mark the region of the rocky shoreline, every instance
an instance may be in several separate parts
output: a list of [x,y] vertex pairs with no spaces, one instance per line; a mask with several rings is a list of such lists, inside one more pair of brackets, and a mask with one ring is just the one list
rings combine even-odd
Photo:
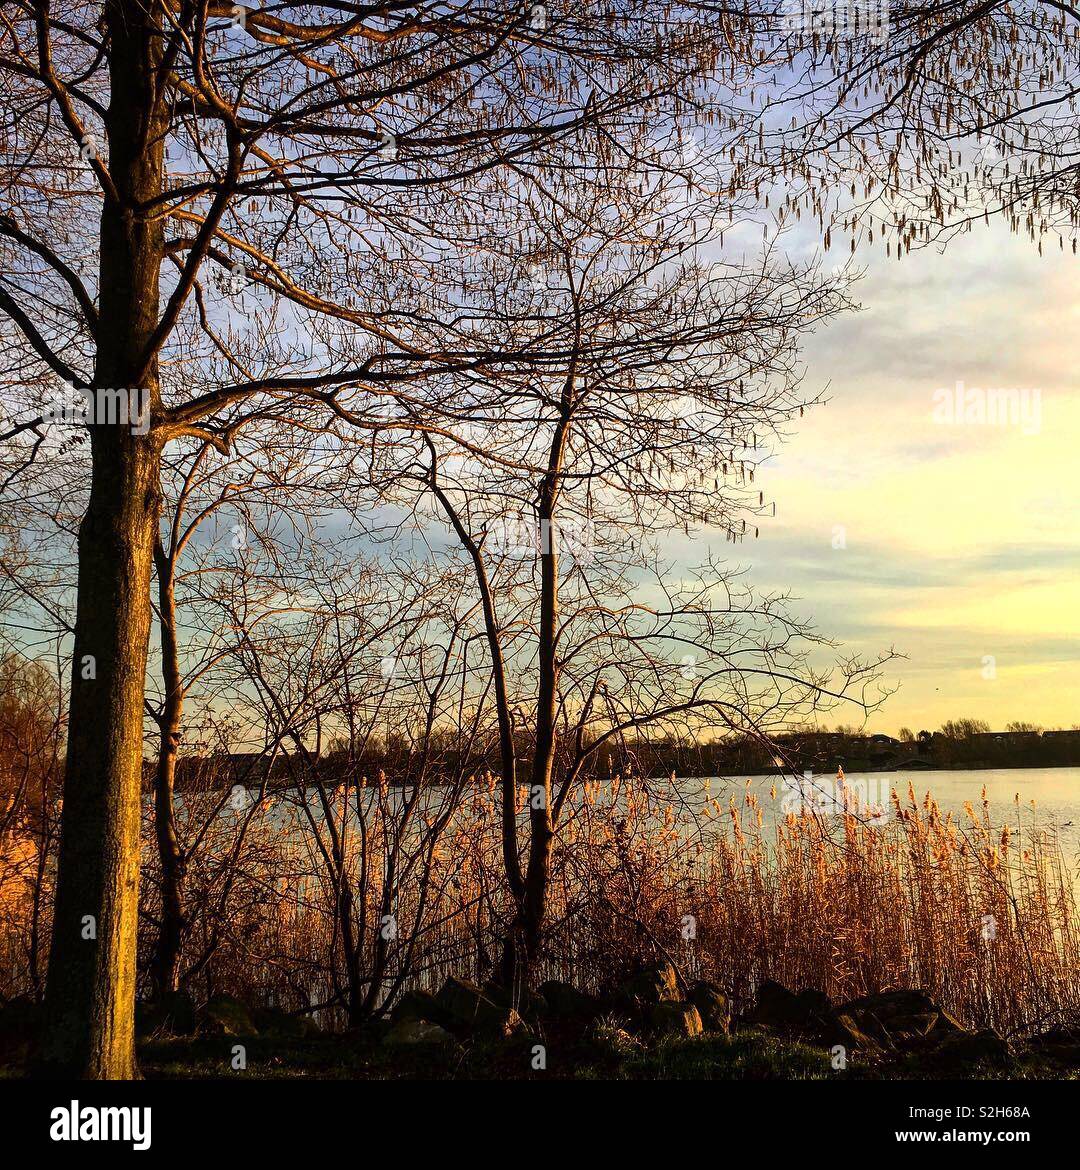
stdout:
[[[795,992],[767,979],[760,985],[754,1007],[735,1016],[723,987],[708,981],[685,982],[671,963],[647,966],[606,994],[594,994],[555,980],[514,997],[498,986],[449,977],[436,993],[412,989],[399,1000],[388,1017],[342,1033],[323,1032],[310,1017],[270,1008],[251,1008],[230,995],[216,995],[198,1008],[183,991],[162,1004],[139,1008],[141,1045],[169,1067],[152,1075],[178,1076],[209,1074],[231,1053],[250,1047],[256,1065],[271,1073],[276,1065],[295,1066],[297,1075],[323,1075],[322,1069],[340,1064],[342,1076],[452,1076],[464,1057],[473,1060],[472,1076],[523,1076],[546,1071],[548,1058],[559,1063],[562,1075],[573,1075],[575,1062],[593,1075],[620,1075],[620,1065],[680,1047],[694,1055],[692,1076],[793,1076],[774,1055],[796,1053],[822,1076],[849,1074],[876,1077],[1072,1077],[1080,1074],[1080,1023],[1012,1038],[990,1029],[971,1030],[919,989],[889,990],[838,1004],[811,987]],[[24,1064],[36,1033],[38,1008],[23,997],[0,1005],[0,1065],[15,1076]],[[736,1049],[758,1054],[765,1064],[752,1074],[732,1072],[725,1060]]]
[[1007,1069],[1021,1054],[1033,1052],[1060,1063],[1063,1068],[1080,1068],[1080,1027],[1058,1029],[1011,1041],[992,1029],[969,1030],[921,989],[888,991],[835,1005],[823,992],[808,988],[796,993],[768,979],[761,984],[753,1010],[733,1018],[728,997],[719,985],[704,980],[685,985],[671,963],[645,968],[608,996],[595,996],[560,982],[546,982],[514,1008],[500,988],[450,978],[437,993],[409,992],[395,1008],[384,1044],[451,1043],[474,1037],[506,1039],[520,1032],[540,1037],[553,1030],[577,1029],[583,1038],[624,1044],[651,1043],[669,1037],[691,1038],[706,1033],[760,1032],[828,1050],[834,1067],[842,1071],[850,1061],[875,1066],[915,1058],[922,1064],[959,1075],[975,1065]]

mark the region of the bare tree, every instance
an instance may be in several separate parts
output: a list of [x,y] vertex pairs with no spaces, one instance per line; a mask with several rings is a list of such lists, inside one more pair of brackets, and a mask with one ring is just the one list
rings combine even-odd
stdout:
[[[168,444],[187,439],[226,450],[244,427],[266,420],[320,432],[329,420],[367,433],[392,469],[417,455],[420,479],[466,548],[478,580],[498,690],[501,630],[489,604],[471,504],[514,498],[528,482],[540,531],[611,499],[633,500],[634,523],[692,525],[713,511],[736,541],[753,518],[753,440],[791,417],[794,398],[761,389],[766,373],[792,385],[789,338],[837,307],[802,274],[740,264],[716,275],[670,231],[671,221],[698,228],[704,201],[707,238],[739,240],[744,210],[778,196],[782,218],[812,214],[825,237],[874,222],[868,208],[832,202],[840,175],[888,198],[887,247],[902,251],[946,225],[1002,209],[1035,235],[1075,224],[1075,168],[1067,116],[1075,77],[1075,13],[1059,6],[956,3],[910,10],[885,48],[777,36],[777,7],[735,12],[689,2],[654,13],[628,3],[588,3],[562,13],[545,6],[292,4],[267,12],[210,0],[15,0],[0,26],[7,150],[2,167],[0,326],[9,350],[5,379],[23,390],[6,438],[5,481],[20,480],[44,454],[54,380],[74,388],[88,415],[90,483],[80,528],[64,818],[42,1069],[86,1076],[132,1076],[140,781],[152,563],[159,530],[161,461]],[[532,768],[546,786],[557,748],[553,708],[559,675],[559,561],[553,551],[539,554],[538,698]],[[527,872],[544,873],[549,812],[534,816],[526,872],[519,885],[511,800],[505,800],[506,865],[530,949],[542,915]],[[527,265],[555,271],[562,298],[527,307],[520,299]],[[557,207],[568,229],[534,232],[525,190]],[[497,695],[506,797],[515,787],[507,695]],[[619,250],[633,254],[629,281],[609,262],[611,191]],[[468,455],[489,469],[479,496],[457,463]],[[630,295],[652,271],[657,285],[641,305]],[[989,164],[976,153],[981,135],[1003,156]],[[693,211],[673,199],[682,183]]]
[[[737,603],[727,574],[711,569],[697,589],[666,588],[649,552],[653,536],[668,529],[716,526],[731,543],[741,541],[770,507],[754,481],[758,463],[808,402],[800,397],[795,345],[802,333],[844,306],[843,283],[818,281],[812,271],[760,259],[706,265],[701,251],[726,225],[715,221],[715,195],[698,168],[699,191],[661,171],[642,187],[608,196],[602,209],[594,197],[556,181],[521,189],[514,207],[521,240],[501,254],[494,247],[471,268],[458,328],[493,335],[507,356],[499,375],[469,380],[470,420],[452,440],[425,432],[396,484],[413,486],[445,520],[473,568],[490,658],[499,730],[504,866],[516,913],[507,933],[502,979],[515,988],[531,976],[540,956],[552,856],[560,815],[598,748],[650,723],[687,730],[710,718],[745,731],[769,706],[749,683],[760,672],[789,715],[817,699],[861,692],[874,667],[851,662],[838,685],[796,667],[799,632],[775,602]],[[677,647],[717,659],[687,694],[680,663],[666,656]],[[651,566],[657,597],[647,601],[631,587]],[[528,832],[518,824],[518,785],[527,779]]]
[[[2,234],[6,251],[0,305],[13,358],[34,386],[46,372],[83,392],[92,415],[90,496],[80,532],[65,806],[42,1069],[93,1077],[129,1077],[134,1071],[132,1038],[143,690],[151,617],[150,578],[159,507],[159,463],[164,445],[189,434],[225,447],[241,422],[289,397],[328,406],[342,387],[363,387],[373,398],[400,393],[434,370],[483,368],[493,355],[424,350],[413,340],[410,319],[425,233],[453,248],[459,225],[473,223],[508,167],[577,167],[593,139],[677,109],[692,78],[716,61],[723,37],[703,22],[685,19],[663,27],[631,6],[592,5],[549,22],[516,5],[508,11],[469,4],[290,6],[270,12],[209,0],[177,4],[160,0],[21,0],[5,8],[0,36],[4,123],[11,137],[3,172]],[[232,342],[238,316],[212,297],[206,274],[215,271],[263,306],[259,328],[274,341],[254,363]],[[32,397],[7,433],[33,458],[45,417]]]
[[44,937],[47,933],[51,864],[54,859],[58,821],[57,812],[63,740],[63,694],[54,673],[43,663],[13,651],[0,655],[0,804],[0,917],[8,939],[20,941],[22,964],[14,964],[12,955],[4,955],[4,970],[0,973],[6,997],[28,990],[16,980],[15,966],[23,966],[29,977],[29,990],[39,1000],[44,988]]
[[826,240],[875,243],[899,259],[915,245],[944,241],[996,215],[1037,243],[1040,254],[1046,239],[1076,249],[1080,180],[1075,134],[1077,85],[1080,80],[1080,16],[1075,8],[1049,0],[947,0],[899,5],[877,0],[838,4],[784,0],[763,5],[754,21],[765,53],[773,55],[774,79],[764,88],[760,135],[750,156],[778,180],[775,193],[781,214],[805,214],[819,220]]
[[[183,903],[183,879],[188,859],[178,837],[174,799],[176,771],[187,694],[226,656],[236,651],[234,630],[206,623],[208,616],[221,611],[211,600],[218,591],[217,578],[250,572],[245,550],[256,544],[262,560],[285,579],[289,550],[303,546],[319,516],[336,498],[337,483],[314,453],[303,444],[281,442],[267,425],[247,427],[227,460],[210,443],[196,441],[178,445],[174,456],[163,461],[163,517],[154,552],[157,592],[156,614],[162,682],[160,699],[147,701],[146,709],[159,734],[154,784],[154,823],[160,874],[160,925],[151,968],[155,993],[159,997],[178,988],[181,954],[187,926]],[[191,615],[183,637],[179,605]],[[265,586],[264,595],[272,606],[273,587]],[[196,826],[191,833],[196,841],[204,835]]]
[[233,691],[252,693],[250,718],[259,713],[263,740],[281,744],[282,778],[273,789],[289,814],[283,831],[308,848],[333,927],[333,945],[323,977],[330,983],[320,1008],[340,1007],[351,1027],[388,1005],[411,975],[422,946],[428,908],[442,895],[433,878],[432,856],[456,811],[462,790],[487,755],[486,660],[474,650],[468,620],[476,602],[463,598],[463,575],[431,566],[379,562],[351,569],[341,560],[313,558],[268,619],[244,623],[239,609],[232,618],[242,632],[233,664],[239,675]]

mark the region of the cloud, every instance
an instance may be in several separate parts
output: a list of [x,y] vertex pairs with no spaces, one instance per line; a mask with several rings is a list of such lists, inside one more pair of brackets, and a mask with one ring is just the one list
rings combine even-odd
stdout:
[[[893,672],[902,689],[873,722],[886,729],[907,722],[931,727],[959,713],[980,715],[993,723],[1018,717],[1067,726],[1075,722],[1076,663],[1080,653],[1080,481],[1075,472],[1080,405],[1075,337],[1080,326],[1075,258],[1052,251],[1040,259],[1033,247],[996,224],[955,240],[943,254],[929,249],[896,262],[871,253],[857,294],[865,309],[821,330],[805,348],[807,392],[828,388],[828,404],[812,410],[758,478],[768,501],[776,500],[778,518],[762,520],[760,540],[739,547],[736,555],[758,587],[793,591],[798,612],[853,650],[872,653],[894,645],[909,656]],[[1039,389],[1042,429],[1026,435],[1019,426],[935,423],[933,391],[961,382],[967,387]],[[989,654],[998,663],[995,679],[983,679],[982,659]],[[847,547],[832,547],[839,528]]]

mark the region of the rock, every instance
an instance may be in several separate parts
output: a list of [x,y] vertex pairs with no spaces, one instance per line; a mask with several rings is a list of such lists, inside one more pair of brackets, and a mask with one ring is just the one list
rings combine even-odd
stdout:
[[667,1001],[652,1005],[648,1013],[649,1028],[659,1035],[690,1037],[703,1033],[702,1019],[697,1007],[689,1003],[675,1003]]
[[948,1012],[939,1008],[937,1012],[936,1018],[927,1030],[927,1033],[966,1032],[966,1028]]
[[822,992],[812,989],[803,989],[796,997],[799,1009],[808,1021],[816,1017],[823,1017],[830,1013],[833,1005],[829,997]]
[[645,1008],[656,1004],[668,1002],[676,1003],[680,999],[677,974],[673,965],[669,961],[643,969],[621,986],[616,999]]
[[874,996],[862,996],[838,1007],[838,1011],[860,1021],[860,1026],[866,1031],[914,1031],[917,1025],[914,1021],[939,1014],[937,1004],[923,991],[884,991]]
[[598,998],[575,988],[570,984],[552,980],[542,984],[538,990],[547,1014],[558,1018],[581,1019],[595,1018],[601,1014],[602,1008]]
[[699,1012],[703,1026],[706,1031],[728,1033],[730,1026],[731,1009],[729,999],[717,984],[706,981],[698,981],[691,987],[688,1000]]
[[1027,1043],[1033,1047],[1064,1046],[1071,1047],[1075,1045],[1080,1045],[1080,1026],[1065,1026],[1054,1028],[1043,1033],[1032,1036]]
[[856,1049],[867,1053],[881,1051],[881,1046],[876,1039],[862,1032],[851,1015],[833,1011],[823,1023],[819,1035],[820,1040],[829,1047],[840,1045],[847,1049]]
[[247,1006],[234,997],[224,994],[213,996],[203,1010],[199,1030],[207,1034],[233,1036],[251,1036],[259,1034]]
[[547,1005],[542,995],[527,988],[520,988],[517,993],[517,1003],[514,1002],[514,996],[506,987],[492,981],[486,981],[481,988],[482,993],[499,1007],[514,1008],[522,1015],[536,1020],[547,1012]]
[[280,1039],[302,1039],[320,1032],[319,1027],[311,1017],[293,1015],[273,1007],[255,1008],[251,1014],[254,1023],[260,1035]]
[[512,1001],[513,997],[511,991],[502,984],[490,979],[479,985],[480,992],[488,999],[499,1006],[506,1007],[516,1006]]
[[396,1021],[384,1037],[382,1043],[392,1045],[433,1044],[445,1045],[454,1043],[454,1039],[450,1032],[438,1025],[415,1018],[403,1018]]
[[435,998],[436,1005],[445,1020],[445,1026],[458,1033],[480,1035],[486,1038],[501,1038],[509,1036],[523,1027],[522,1019],[515,1009],[495,1003],[475,984],[451,977],[444,984]]
[[849,1017],[857,1029],[876,1040],[885,1047],[907,1049],[926,1047],[927,1038],[967,1032],[962,1025],[945,1011],[937,1006],[925,992],[918,990],[898,990],[861,997],[840,1007],[837,1012]]
[[756,1006],[750,1016],[751,1022],[771,1028],[780,1029],[799,1029],[807,1027],[810,1017],[810,1009],[808,1003],[781,985],[771,980],[764,980],[759,988]]
[[1027,1043],[1030,1050],[1036,1055],[1062,1064],[1071,1068],[1080,1067],[1080,1027],[1059,1027],[1030,1038]]
[[446,1011],[440,1007],[434,995],[428,991],[417,989],[406,992],[395,1005],[390,1014],[391,1020],[395,1023],[401,1020],[419,1020],[444,1026],[448,1018]]
[[927,993],[920,990],[894,990],[861,997],[840,1006],[839,1010],[844,1012],[870,1010],[883,1019],[895,1016],[907,1016],[940,1011],[937,1006]]
[[866,1049],[877,1047],[872,1036],[867,1035],[858,1018],[849,1013],[838,1012],[827,995],[815,989],[805,989],[796,994],[773,981],[765,980],[759,988],[757,1003],[747,1021],[781,1033],[797,1033],[812,1041],[830,1046],[859,1047]]
[[[545,997],[538,991],[526,991],[524,995],[524,1004],[520,1008],[521,1014],[529,1021],[538,1022],[549,1013],[549,1006]],[[599,1001],[597,1001],[597,1012],[599,1012]]]
[[478,1015],[472,1034],[486,1040],[500,1040],[509,1038],[525,1030],[524,1020],[514,1008],[497,1007],[495,1013],[482,1012]]
[[945,1013],[927,1012],[899,1018],[895,1020],[893,1029],[890,1033],[894,1039],[898,1037],[924,1037],[937,1030],[942,1032],[963,1031],[961,1027]]
[[973,1033],[964,1032],[949,1034],[939,1046],[929,1053],[927,1059],[937,1067],[948,1067],[960,1065],[989,1064],[999,1067],[1008,1065],[1012,1057],[1012,1052],[1007,1042],[992,1028]]
[[496,1011],[498,1006],[484,994],[481,988],[467,981],[450,977],[445,982],[435,998],[437,1008],[450,1025],[465,1030],[471,1029],[480,1013]]

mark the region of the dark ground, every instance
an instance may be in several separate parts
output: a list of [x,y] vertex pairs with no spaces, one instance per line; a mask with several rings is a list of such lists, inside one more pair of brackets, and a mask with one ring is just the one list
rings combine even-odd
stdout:
[[[542,1078],[596,1080],[749,1080],[922,1079],[955,1078],[958,1070],[939,1068],[911,1059],[875,1063],[852,1060],[845,1071],[833,1070],[828,1051],[760,1032],[741,1031],[730,1037],[711,1033],[691,1038],[669,1038],[652,1045],[605,1043],[546,1037],[547,1070],[532,1070],[534,1037],[523,1037],[492,1044],[423,1044],[387,1046],[374,1037],[333,1035],[293,1040],[253,1038],[242,1041],[229,1037],[182,1038],[142,1042],[138,1058],[146,1079],[249,1077],[257,1078],[445,1080],[466,1079],[491,1080]],[[1006,1067],[989,1064],[966,1067],[962,1073],[968,1079],[1080,1079],[1080,1071],[1041,1057],[1020,1055]],[[232,1045],[242,1042],[246,1050],[247,1070],[241,1073],[231,1070]]]

